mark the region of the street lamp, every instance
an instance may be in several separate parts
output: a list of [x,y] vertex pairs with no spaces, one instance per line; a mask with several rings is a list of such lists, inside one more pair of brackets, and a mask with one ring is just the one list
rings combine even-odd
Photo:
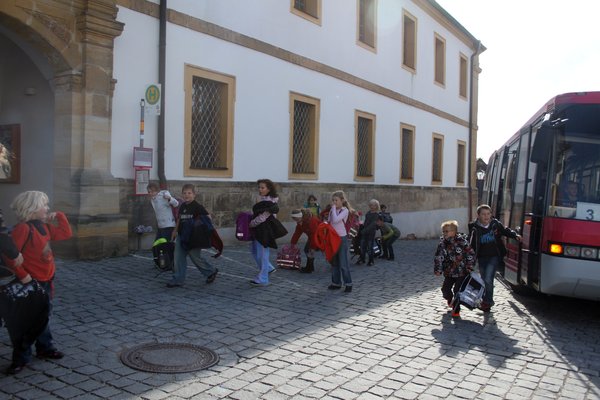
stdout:
[[479,169],[476,173],[477,180],[476,183],[478,197],[478,204],[481,204],[481,201],[483,193],[483,183],[485,176],[485,171]]

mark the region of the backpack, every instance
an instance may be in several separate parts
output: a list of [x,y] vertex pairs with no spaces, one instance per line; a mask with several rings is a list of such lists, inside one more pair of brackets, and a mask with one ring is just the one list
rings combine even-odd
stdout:
[[252,220],[253,214],[249,212],[240,212],[236,219],[236,239],[243,241],[249,241],[253,240],[253,235],[250,228],[250,221]]
[[300,250],[296,245],[286,244],[278,251],[277,256],[276,263],[279,268],[296,270],[301,268],[301,254]]
[[359,230],[360,224],[360,220],[358,215],[354,213],[350,213],[349,212],[348,217],[344,223],[348,237],[353,238],[357,236]]

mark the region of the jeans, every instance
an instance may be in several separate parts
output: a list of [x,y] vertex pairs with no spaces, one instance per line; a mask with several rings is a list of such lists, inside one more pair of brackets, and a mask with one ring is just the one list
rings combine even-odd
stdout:
[[253,240],[250,245],[252,254],[259,269],[259,272],[255,280],[256,283],[265,284],[269,284],[269,273],[275,269],[270,262],[270,249],[267,247],[263,247],[257,240]]
[[393,248],[393,244],[398,238],[398,236],[391,236],[390,238],[383,240],[382,241],[383,252],[383,256],[386,256],[390,258],[394,258],[395,257]]
[[343,236],[341,239],[341,243],[338,252],[334,256],[331,261],[332,269],[332,284],[336,286],[342,286],[342,282],[347,286],[352,286],[352,281],[351,277],[349,264],[348,259],[348,244],[347,237]]
[[479,257],[478,260],[479,270],[482,278],[485,283],[485,293],[482,301],[486,303],[490,306],[494,304],[493,299],[493,294],[494,280],[496,269],[500,262],[500,256],[492,256],[490,257]]
[[373,250],[375,243],[374,235],[362,235],[360,243],[360,251],[361,249],[360,259],[364,260],[368,254],[368,261],[373,261],[374,255]]
[[177,239],[175,243],[175,253],[173,277],[171,283],[181,285],[184,283],[186,277],[187,267],[187,256],[189,256],[192,262],[206,278],[215,272],[216,268],[203,258],[201,254],[201,248],[195,248],[186,251],[181,245],[180,239]]

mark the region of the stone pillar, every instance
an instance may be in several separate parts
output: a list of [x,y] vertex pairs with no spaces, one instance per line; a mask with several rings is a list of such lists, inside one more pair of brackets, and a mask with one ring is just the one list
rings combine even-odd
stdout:
[[76,17],[77,33],[80,37],[81,51],[81,64],[78,72],[55,73],[55,132],[56,138],[55,173],[55,193],[57,209],[62,206],[69,211],[75,238],[64,245],[57,243],[57,251],[65,256],[89,259],[128,254],[128,220],[121,216],[119,188],[119,181],[113,178],[110,171],[112,97],[115,83],[112,77],[113,63],[113,40],[123,29],[122,24],[116,21],[117,10],[113,0],[89,0],[83,12]]

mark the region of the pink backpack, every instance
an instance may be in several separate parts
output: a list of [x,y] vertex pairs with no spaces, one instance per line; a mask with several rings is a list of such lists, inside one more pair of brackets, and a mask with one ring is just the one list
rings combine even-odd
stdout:
[[236,219],[236,239],[243,241],[249,241],[253,240],[253,236],[250,227],[250,221],[252,220],[253,214],[249,212],[240,212]]
[[300,269],[301,265],[301,254],[300,250],[296,245],[286,244],[278,251],[277,256],[276,263],[279,268],[288,269]]

